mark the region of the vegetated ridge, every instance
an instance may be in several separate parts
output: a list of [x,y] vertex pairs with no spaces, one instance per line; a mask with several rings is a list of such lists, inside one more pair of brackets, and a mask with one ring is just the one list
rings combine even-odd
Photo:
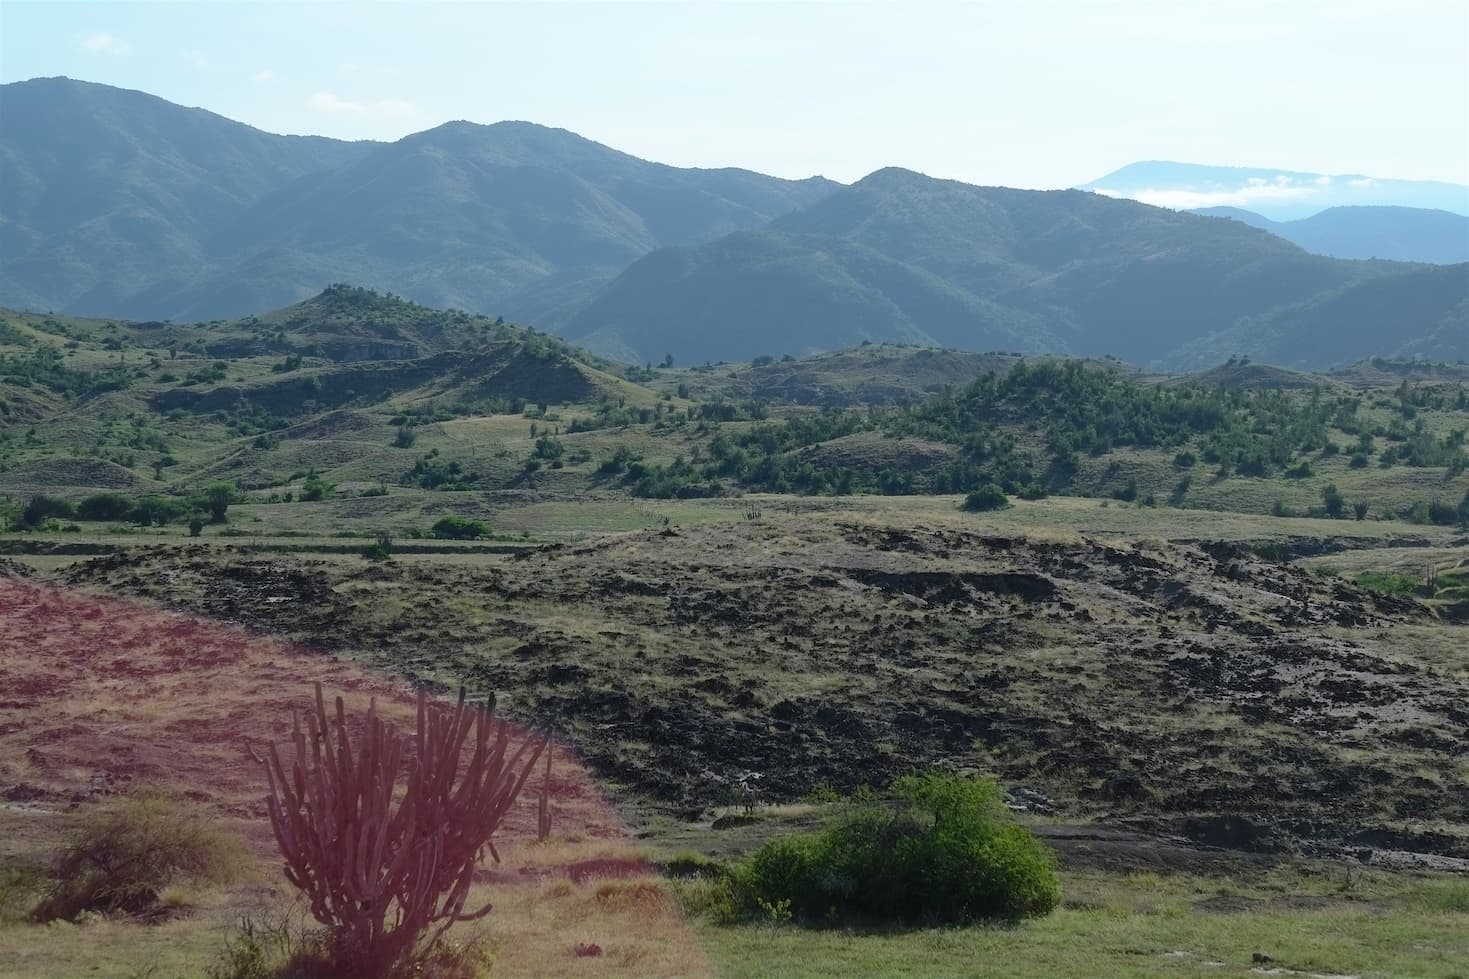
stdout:
[[278,136],[145,94],[56,77],[1,85],[0,221],[7,258],[0,275],[0,304],[81,314],[156,319],[203,319],[259,312],[306,298],[335,280],[364,282],[430,303],[527,320],[576,303],[635,259],[656,247],[706,240],[739,228],[753,227],[822,196],[834,185],[824,180],[788,181],[737,169],[693,170],[646,162],[567,132],[518,121],[481,126],[457,121],[386,144]]
[[[587,346],[626,359],[657,359],[665,350],[695,361],[806,353],[872,341],[917,342],[969,350],[997,349],[1116,357],[1149,366],[1199,368],[1196,344],[1254,356],[1265,350],[1276,363],[1315,369],[1376,355],[1412,354],[1451,360],[1469,357],[1469,265],[1433,267],[1383,262],[1348,262],[1309,254],[1287,241],[1247,226],[1077,191],[1040,192],[978,187],[888,168],[756,231],[739,232],[705,245],[662,250],[639,260],[558,330]],[[1347,297],[1331,314],[1332,329],[1348,343],[1322,343],[1319,330],[1296,333],[1315,308],[1337,296]],[[1266,336],[1245,327],[1266,320]],[[1372,302],[1358,302],[1356,289],[1369,290]]]
[[1469,262],[1469,216],[1441,210],[1395,206],[1358,206],[1329,207],[1309,217],[1285,221],[1274,221],[1254,212],[1234,207],[1214,207],[1197,209],[1194,213],[1236,220],[1286,239],[1313,253],[1347,259],[1385,259],[1399,261],[1450,264]]

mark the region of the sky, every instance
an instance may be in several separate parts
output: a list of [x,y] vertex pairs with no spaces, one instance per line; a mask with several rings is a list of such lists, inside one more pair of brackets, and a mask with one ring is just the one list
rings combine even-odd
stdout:
[[637,156],[683,166],[739,166],[791,178],[818,174],[847,182],[888,164],[973,183],[1044,188],[1084,184],[1132,161],[1153,159],[1469,183],[1469,4],[1461,0],[1072,0],[825,2],[388,2],[92,2],[0,0],[0,82],[59,75],[142,90],[272,131],[389,140],[457,118],[484,123],[514,118],[565,128]]

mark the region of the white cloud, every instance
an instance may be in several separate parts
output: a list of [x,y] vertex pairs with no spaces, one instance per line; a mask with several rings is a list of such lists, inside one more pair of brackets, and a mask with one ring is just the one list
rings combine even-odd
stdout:
[[1316,178],[1315,182],[1318,186],[1325,187],[1329,187],[1332,183],[1332,177],[1327,175],[1321,175]]
[[1124,195],[1112,194],[1108,196],[1126,196],[1151,205],[1181,210],[1223,206],[1248,207],[1254,204],[1304,199],[1316,195],[1318,188],[1311,185],[1296,185],[1288,181],[1282,182],[1278,179],[1274,182],[1252,180],[1237,188],[1212,187],[1207,189],[1191,188],[1147,188]]
[[318,111],[359,116],[370,115],[392,117],[408,115],[415,110],[411,102],[400,98],[391,98],[368,102],[362,102],[345,99],[332,92],[321,91],[313,94],[308,101],[310,107]]
[[275,81],[277,77],[274,71],[267,69],[262,69],[254,73],[251,77],[253,82],[260,84],[266,84]]
[[310,107],[319,111],[339,113],[360,114],[365,112],[366,108],[363,104],[343,99],[334,93],[322,91],[314,93],[309,100]]
[[1349,185],[1354,188],[1364,189],[1373,186],[1374,182],[1374,178],[1366,177],[1348,180]]
[[194,68],[199,69],[204,69],[209,67],[211,63],[207,57],[198,51],[191,50],[184,53],[185,57]]
[[132,49],[129,44],[107,33],[100,32],[91,34],[82,39],[81,45],[89,54],[121,56],[130,54]]

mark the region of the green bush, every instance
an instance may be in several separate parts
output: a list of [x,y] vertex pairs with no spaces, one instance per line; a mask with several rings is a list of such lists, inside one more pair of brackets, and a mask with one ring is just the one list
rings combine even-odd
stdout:
[[133,499],[123,494],[114,492],[106,492],[85,497],[77,506],[76,515],[78,519],[89,521],[117,521],[127,519],[134,510],[135,504]]
[[76,508],[70,501],[42,494],[35,494],[28,502],[21,515],[21,526],[31,528],[41,527],[50,518],[74,518],[77,514]]
[[329,499],[336,485],[315,476],[311,476],[304,481],[299,497],[300,500],[309,502]]
[[1009,506],[1009,499],[1000,487],[994,484],[988,484],[983,487],[968,494],[962,506],[964,510],[971,512],[979,512],[997,510]]
[[169,497],[157,496],[147,496],[137,500],[129,517],[143,527],[151,525],[162,526],[182,517],[190,512],[189,506],[183,501]]
[[1046,914],[1059,903],[1060,891],[1051,853],[1026,830],[1012,822],[996,784],[934,773],[899,780],[892,800],[859,804],[826,832],[773,839],[733,869],[734,889],[747,909],[790,901],[795,912],[809,919],[852,914],[899,921],[922,919],[964,921],[979,918],[1012,918]]
[[364,547],[361,553],[365,559],[376,561],[392,561],[392,552],[393,546],[391,538],[386,535],[380,535],[375,542]]
[[491,536],[491,530],[485,523],[458,516],[447,516],[436,521],[431,528],[432,536],[444,539],[469,540]]

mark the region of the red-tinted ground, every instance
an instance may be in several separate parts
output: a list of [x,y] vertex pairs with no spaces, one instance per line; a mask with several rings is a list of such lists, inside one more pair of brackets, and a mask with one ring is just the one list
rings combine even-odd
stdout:
[[[148,784],[207,803],[236,818],[267,862],[272,854],[263,808],[264,778],[244,744],[287,740],[292,710],[309,706],[313,680],[346,699],[349,713],[364,711],[374,697],[381,712],[412,728],[414,693],[407,686],[327,656],[293,648],[228,626],[136,604],[0,576],[0,835],[9,851],[42,850],[53,841],[58,820],[45,818],[129,785]],[[639,871],[629,832],[582,766],[558,749],[551,786],[555,846],[538,848],[525,845],[535,834],[534,800],[541,776],[534,775],[520,804],[495,838],[507,861],[485,879],[538,888],[555,877],[582,886],[588,867],[616,867],[601,879]],[[656,972],[686,974],[703,970],[670,902],[638,909],[641,930],[662,935],[677,948],[639,951],[628,959]],[[497,961],[497,974],[561,974],[558,965],[534,961],[556,953],[550,947],[516,969]],[[595,903],[573,915],[579,934],[598,935]],[[616,955],[603,962],[577,962],[575,974],[616,974]],[[555,946],[563,944],[554,930],[543,938]],[[563,884],[554,896],[575,898]]]

